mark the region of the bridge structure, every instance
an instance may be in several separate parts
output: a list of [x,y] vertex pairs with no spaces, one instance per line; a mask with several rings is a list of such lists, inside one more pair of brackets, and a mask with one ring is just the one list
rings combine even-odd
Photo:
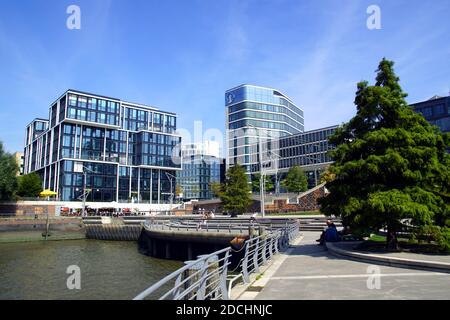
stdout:
[[216,221],[210,225],[197,224],[193,221],[178,222],[166,224],[161,222],[144,224],[143,234],[149,234],[154,239],[156,234],[166,237],[182,234],[181,238],[186,237],[183,233],[197,233],[197,238],[202,238],[207,234],[210,242],[214,234],[219,238],[237,235],[223,247],[209,253],[198,255],[196,259],[186,261],[184,266],[170,274],[136,296],[135,300],[151,299],[194,300],[226,300],[230,298],[233,285],[240,282],[249,284],[251,274],[259,273],[262,267],[268,264],[274,255],[287,249],[289,245],[299,234],[299,222],[295,219],[274,222],[269,220],[249,223],[236,222],[231,225],[230,221]]

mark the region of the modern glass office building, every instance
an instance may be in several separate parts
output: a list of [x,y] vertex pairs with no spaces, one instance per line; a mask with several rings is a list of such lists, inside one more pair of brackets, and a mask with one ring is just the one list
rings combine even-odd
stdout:
[[247,173],[251,174],[251,166],[258,163],[258,146],[257,142],[261,139],[261,141],[278,141],[278,138],[289,135],[300,133],[304,131],[304,124],[303,111],[298,107],[285,95],[275,89],[244,84],[226,91],[225,96],[226,123],[227,133],[227,167],[238,163],[244,166]]
[[[106,202],[116,201],[120,202],[133,201],[141,203],[167,203],[174,192],[175,181],[171,181],[181,166],[179,147],[182,138],[175,133],[177,116],[173,113],[161,111],[153,107],[124,101],[114,98],[72,90],[68,90],[50,106],[49,120],[36,119],[29,124],[26,129],[24,168],[25,173],[36,172],[41,176],[44,188],[58,192],[58,197],[64,201],[76,201],[82,199],[85,189],[87,194],[87,201]],[[84,184],[84,172],[86,176],[86,184]]]
[[221,181],[221,163],[223,159],[208,155],[191,155],[193,156],[183,157],[182,171],[178,172],[177,177],[178,182],[182,190],[183,196],[183,200],[205,200],[212,199],[214,196],[211,189],[211,183],[215,182],[220,183]]
[[442,132],[450,132],[450,96],[444,97],[435,96],[430,99],[422,102],[415,103],[410,105],[415,111],[422,114],[427,121],[434,125],[438,126]]
[[[264,163],[264,168],[276,183],[283,179],[291,167],[300,166],[305,172],[308,178],[309,187],[313,187],[319,183],[320,175],[333,161],[327,153],[335,147],[328,142],[328,138],[333,135],[338,126],[331,126],[329,127],[312,130],[301,133],[280,138],[277,144],[277,148],[267,151],[276,156]],[[259,173],[260,164],[256,164],[251,167],[252,174]],[[263,152],[269,148],[263,148]]]
[[211,183],[216,182],[223,182],[222,180],[224,167],[223,165],[224,159],[219,157],[219,143],[212,141],[206,141],[202,143],[196,143],[183,145],[181,149],[182,161],[182,171],[177,172],[177,182],[182,189],[183,197],[182,195],[183,200],[205,200],[212,199],[214,196],[211,189]]

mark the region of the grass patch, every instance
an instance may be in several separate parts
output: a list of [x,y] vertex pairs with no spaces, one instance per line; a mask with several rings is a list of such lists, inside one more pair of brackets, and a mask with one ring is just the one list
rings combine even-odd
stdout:
[[376,235],[377,234],[372,234],[370,238],[369,237],[369,241],[377,242],[377,243],[381,242],[386,243],[386,236]]
[[[449,254],[440,248],[436,242],[427,242],[409,239],[410,238],[398,238],[399,250],[396,252],[409,252],[413,253],[436,254]],[[380,253],[393,252],[392,250],[387,250],[385,246],[386,246],[386,236],[372,234],[370,238],[360,244],[357,248],[358,250],[376,253]]]

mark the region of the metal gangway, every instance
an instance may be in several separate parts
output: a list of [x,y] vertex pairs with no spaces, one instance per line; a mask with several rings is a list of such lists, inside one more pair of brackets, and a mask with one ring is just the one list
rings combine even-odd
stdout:
[[[133,300],[142,300],[148,298],[163,300],[226,300],[230,299],[233,285],[240,279],[246,284],[250,283],[250,274],[259,273],[261,267],[269,262],[275,254],[285,250],[289,245],[299,234],[299,222],[295,220],[280,228],[269,230],[265,233],[258,236],[250,237],[238,251],[230,247],[205,255],[198,256],[197,260],[185,262],[184,266],[170,274],[136,296]],[[244,250],[243,256],[234,270],[229,270],[231,255],[239,253]]]

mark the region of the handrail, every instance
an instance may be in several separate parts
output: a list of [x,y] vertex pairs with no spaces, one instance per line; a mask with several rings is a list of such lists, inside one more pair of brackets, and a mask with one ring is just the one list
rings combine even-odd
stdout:
[[[227,273],[231,248],[229,247],[209,254],[200,256],[194,261],[187,262],[185,266],[170,274],[136,296],[133,300],[142,300],[144,299],[171,281],[175,280],[174,287],[162,295],[158,300],[163,300],[170,297],[174,300],[190,299],[203,300],[206,298],[215,299],[228,299],[228,295],[226,283]],[[213,286],[208,280],[213,279],[215,275],[217,277],[213,281]],[[188,271],[192,273],[187,275]],[[218,257],[223,254],[222,258]]]
[[[285,249],[293,239],[297,237],[299,233],[299,225],[298,220],[290,223],[286,223],[282,228],[274,228],[273,225],[267,233],[257,236],[249,238],[244,245],[244,255],[234,270],[240,269],[240,273],[232,278],[228,279],[229,282],[227,287],[227,280],[228,266],[231,264],[230,257],[233,252],[237,253],[242,250],[235,251],[230,247],[225,248],[207,255],[199,256],[197,260],[186,262],[186,265],[175,271],[159,281],[135,297],[134,300],[142,300],[154,293],[170,282],[175,281],[174,286],[159,297],[159,300],[167,299],[182,300],[229,299],[232,285],[238,278],[242,277],[244,283],[249,283],[251,273],[258,273],[261,267],[267,264],[272,257],[280,251]],[[150,224],[151,228],[162,228],[167,227],[167,221],[155,221]],[[227,224],[225,228],[229,229],[231,225]],[[213,233],[219,229],[212,228]]]

